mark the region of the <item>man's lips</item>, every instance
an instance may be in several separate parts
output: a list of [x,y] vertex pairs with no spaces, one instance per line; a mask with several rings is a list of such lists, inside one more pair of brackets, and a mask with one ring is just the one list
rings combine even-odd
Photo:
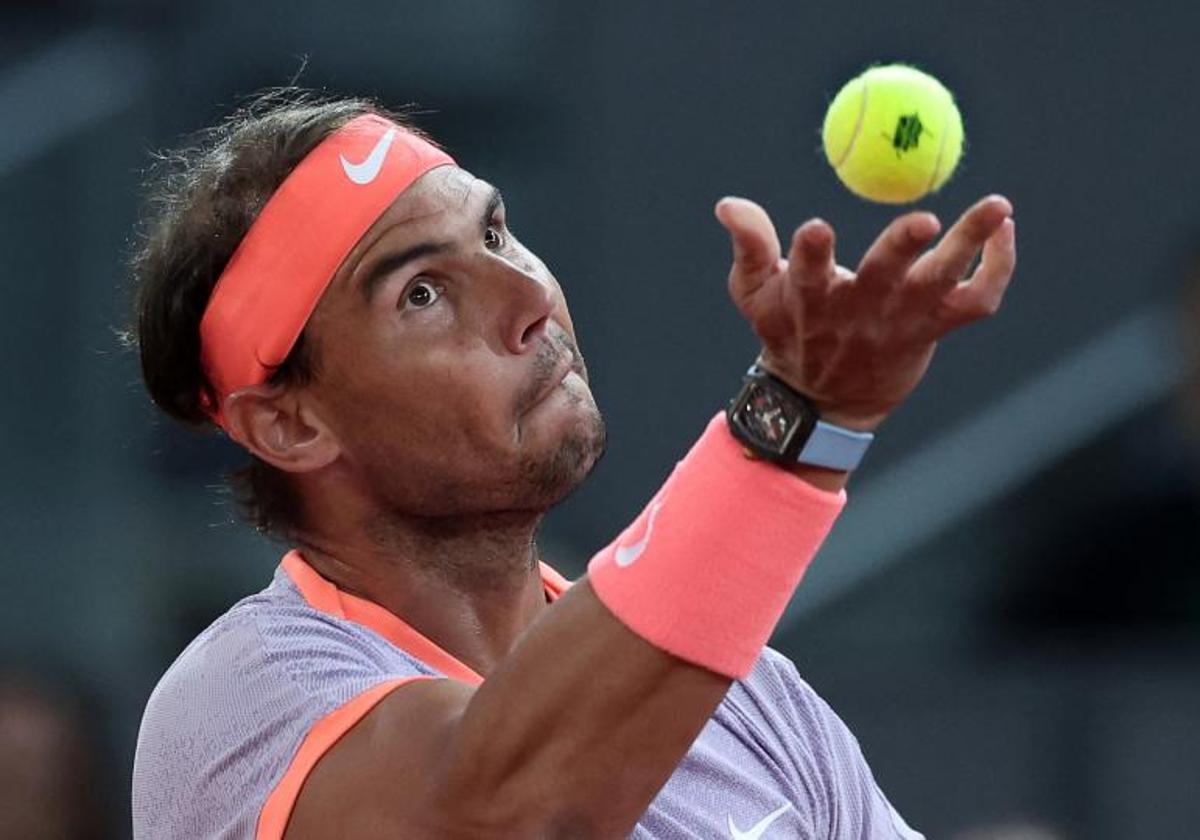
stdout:
[[577,370],[576,356],[570,353],[565,353],[560,356],[547,377],[545,382],[536,392],[530,403],[531,407],[541,402],[557,389],[570,373]]
[[570,365],[570,369],[578,375],[587,382],[587,373],[586,366],[581,356],[577,353],[569,353],[571,358]]
[[533,374],[529,383],[517,400],[518,413],[523,414],[547,398],[559,387],[572,371],[587,382],[587,369],[580,353],[567,335],[563,333],[558,335],[546,336],[533,363]]

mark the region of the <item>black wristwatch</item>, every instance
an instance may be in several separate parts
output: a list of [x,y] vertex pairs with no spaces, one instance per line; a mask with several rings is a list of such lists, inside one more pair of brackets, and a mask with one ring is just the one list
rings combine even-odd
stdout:
[[857,467],[874,436],[870,433],[854,431],[823,422],[811,400],[776,377],[756,363],[747,371],[740,390],[727,409],[728,426],[733,435],[755,456],[785,465],[802,464],[848,472]]

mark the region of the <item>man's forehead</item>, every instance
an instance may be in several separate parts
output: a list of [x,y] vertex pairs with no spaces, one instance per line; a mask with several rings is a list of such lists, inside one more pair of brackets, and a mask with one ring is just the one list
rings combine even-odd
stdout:
[[423,175],[399,195],[381,216],[374,228],[390,227],[416,221],[434,214],[457,210],[465,210],[471,205],[472,196],[481,201],[491,191],[491,186],[460,167],[448,165],[434,168]]
[[434,168],[420,177],[396,197],[364,234],[341,267],[341,273],[358,262],[379,240],[405,228],[427,231],[428,227],[422,222],[433,222],[449,213],[448,221],[456,215],[469,212],[472,200],[492,188],[468,172],[455,166],[446,165]]
[[461,214],[473,215],[474,204],[486,202],[494,190],[491,185],[457,166],[441,166],[428,171],[400,194],[368,230],[340,267],[333,281],[338,285],[352,283],[360,265],[380,241],[394,232],[401,236],[405,228],[414,228],[414,235],[419,231],[426,235],[431,233],[423,222],[436,222],[443,218],[447,221]]

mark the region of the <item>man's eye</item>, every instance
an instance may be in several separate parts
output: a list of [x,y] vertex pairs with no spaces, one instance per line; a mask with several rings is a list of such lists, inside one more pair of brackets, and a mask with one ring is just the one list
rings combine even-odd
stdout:
[[428,307],[440,297],[443,290],[427,280],[420,280],[413,284],[408,290],[405,296],[405,302],[408,307],[415,309],[422,309]]
[[498,250],[503,246],[504,242],[503,236],[495,226],[488,226],[484,235],[484,244],[487,249],[493,251]]

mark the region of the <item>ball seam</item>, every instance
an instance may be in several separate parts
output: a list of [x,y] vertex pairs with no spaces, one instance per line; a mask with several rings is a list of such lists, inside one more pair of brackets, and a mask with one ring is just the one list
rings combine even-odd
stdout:
[[949,128],[949,122],[948,118],[954,105],[952,99],[946,103],[943,111],[941,123],[941,138],[937,155],[930,179],[925,191],[925,195],[931,193],[935,188],[943,158],[948,134],[950,133]]
[[863,88],[860,103],[860,107],[855,126],[849,143],[840,159],[834,166],[835,171],[839,170],[844,163],[848,160],[860,135],[867,109],[867,103],[869,92],[869,86],[866,79],[862,78],[862,84]]

